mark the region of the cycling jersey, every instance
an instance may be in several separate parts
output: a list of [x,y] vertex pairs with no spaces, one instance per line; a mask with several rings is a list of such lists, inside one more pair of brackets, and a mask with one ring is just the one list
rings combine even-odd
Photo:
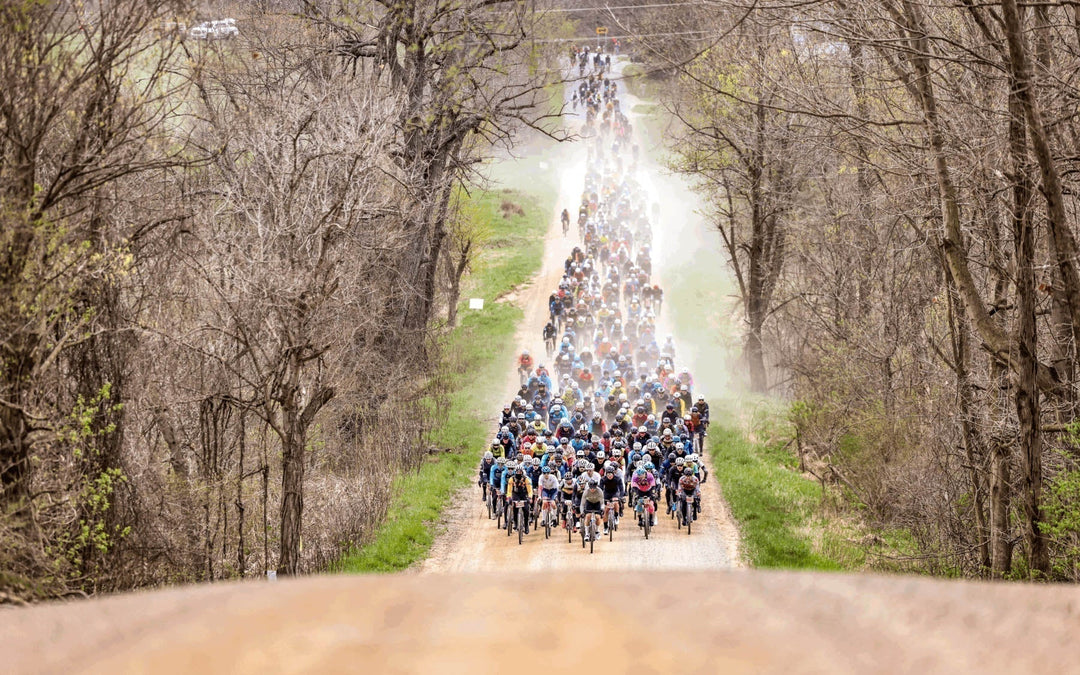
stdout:
[[696,494],[699,487],[699,481],[694,475],[688,476],[683,475],[679,480],[679,489],[685,494],[693,495]]
[[528,477],[523,476],[519,477],[515,476],[509,485],[507,491],[512,500],[523,500],[532,498],[532,484]]
[[604,492],[597,487],[590,487],[583,490],[580,506],[580,510],[585,513],[600,513],[604,504]]

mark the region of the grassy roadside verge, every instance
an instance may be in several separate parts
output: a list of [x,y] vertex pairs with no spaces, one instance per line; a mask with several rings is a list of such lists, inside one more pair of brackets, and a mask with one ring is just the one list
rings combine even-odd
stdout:
[[[486,225],[489,235],[474,270],[464,284],[458,327],[447,337],[445,370],[450,402],[447,420],[430,438],[433,445],[455,449],[452,453],[430,456],[418,471],[399,476],[394,483],[394,497],[385,522],[372,541],[346,554],[332,570],[346,573],[389,572],[405,569],[425,557],[435,537],[435,525],[453,493],[470,482],[475,465],[491,434],[490,419],[515,346],[514,333],[523,313],[517,306],[495,300],[530,278],[539,268],[554,198],[542,181],[537,195],[507,190],[478,191],[471,196],[471,212]],[[484,298],[483,311],[468,310],[468,298]],[[504,217],[504,202],[520,207],[520,213],[509,209]]]
[[858,514],[835,508],[836,496],[833,488],[823,489],[820,483],[799,473],[797,459],[790,449],[790,432],[786,428],[786,408],[774,404],[765,406],[755,415],[749,432],[733,422],[721,421],[712,425],[709,434],[710,467],[740,528],[743,556],[752,567],[836,571],[876,570],[911,571],[885,562],[890,554],[902,554],[913,550],[906,533],[898,531],[872,531],[860,522]]

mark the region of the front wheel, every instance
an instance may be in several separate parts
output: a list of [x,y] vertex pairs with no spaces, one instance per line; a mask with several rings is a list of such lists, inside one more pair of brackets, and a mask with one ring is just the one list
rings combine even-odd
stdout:
[[523,542],[523,538],[524,518],[521,508],[519,506],[518,511],[517,521],[518,537],[518,542],[520,546]]

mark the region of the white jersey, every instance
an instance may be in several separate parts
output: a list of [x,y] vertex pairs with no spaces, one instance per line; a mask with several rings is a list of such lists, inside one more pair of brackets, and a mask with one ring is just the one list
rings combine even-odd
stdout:
[[540,476],[538,484],[541,489],[548,490],[554,490],[560,488],[561,482],[558,477],[551,473],[547,473]]

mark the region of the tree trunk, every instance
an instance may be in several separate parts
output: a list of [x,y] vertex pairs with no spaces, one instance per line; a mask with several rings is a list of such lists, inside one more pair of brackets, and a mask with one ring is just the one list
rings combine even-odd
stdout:
[[286,432],[282,439],[283,447],[281,520],[280,535],[280,553],[278,567],[278,575],[294,575],[299,572],[301,547],[303,503],[304,457],[305,443],[304,432],[300,429],[297,411],[293,408],[282,410]]
[[969,328],[964,311],[958,311],[959,298],[948,265],[942,256],[941,260],[947,287],[947,314],[952,346],[953,366],[956,378],[957,397],[959,404],[962,435],[972,493],[972,503],[981,571],[988,571],[991,565],[988,527],[985,506],[985,482],[980,472],[983,456],[982,445],[974,417],[973,404],[975,395],[969,374],[970,350],[968,344]]
[[1045,539],[1040,530],[1041,466],[1042,441],[1041,436],[1039,394],[1036,384],[1037,372],[1037,346],[1035,280],[1035,237],[1029,206],[1032,191],[1028,176],[1027,147],[1023,118],[1024,113],[1019,92],[1020,83],[1014,79],[1009,96],[1009,145],[1013,163],[1013,209],[1012,220],[1015,250],[1017,323],[1016,331],[1018,368],[1015,373],[1014,397],[1018,417],[1024,491],[1025,534],[1033,569],[1045,574],[1049,573],[1049,560]]
[[281,406],[281,421],[280,428],[283,455],[282,464],[282,503],[281,507],[280,550],[278,575],[294,575],[299,573],[302,537],[304,458],[306,446],[306,433],[316,414],[336,394],[332,388],[321,388],[300,412],[299,395],[299,366],[298,362],[292,366],[295,373],[283,399],[278,402]]
[[761,336],[761,327],[759,323],[756,327],[752,325],[745,342],[744,353],[750,373],[751,389],[756,392],[762,393],[767,390],[767,376],[764,363],[763,350]]

